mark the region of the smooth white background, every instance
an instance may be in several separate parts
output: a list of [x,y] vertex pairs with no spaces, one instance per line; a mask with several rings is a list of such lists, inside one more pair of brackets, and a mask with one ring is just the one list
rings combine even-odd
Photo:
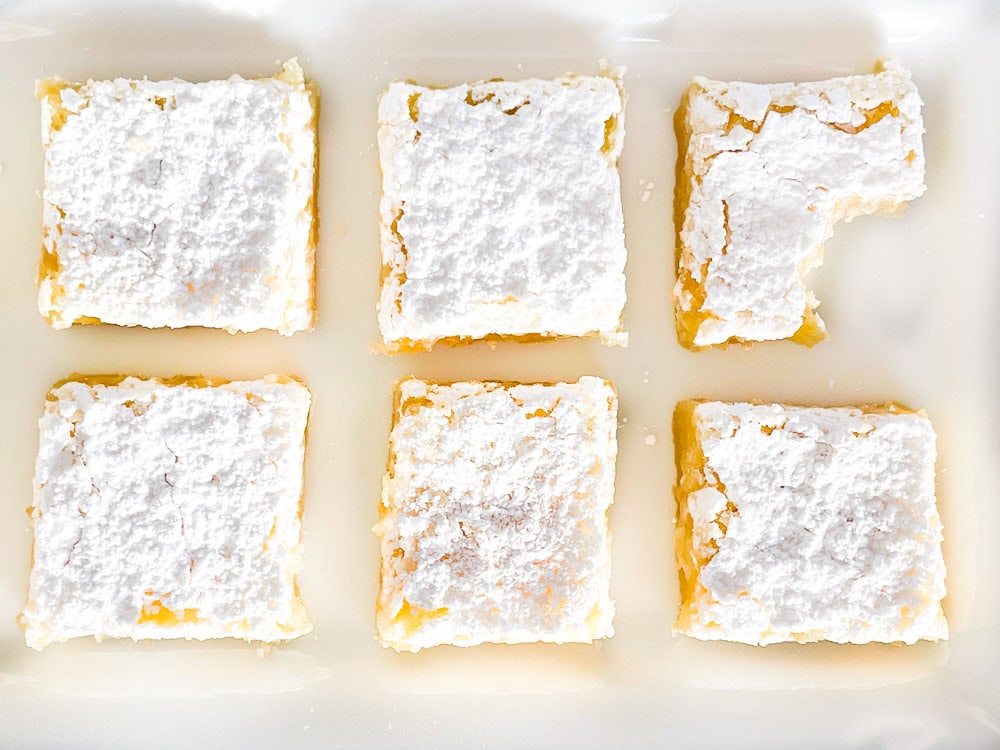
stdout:
[[[669,2],[324,3],[225,2],[0,2],[0,401],[0,744],[4,747],[424,747],[995,747],[1000,745],[1000,561],[997,307],[1000,165],[996,71],[1000,66],[1000,8],[982,2],[817,3]],[[273,370],[301,375],[314,391],[307,466],[305,600],[317,627],[311,635],[262,654],[243,643],[72,642],[37,654],[26,648],[13,618],[23,605],[30,553],[29,506],[37,421],[48,385],[72,372],[253,377]],[[57,333],[34,310],[34,277],[39,254],[42,164],[34,81],[43,76],[188,78],[270,75],[292,55],[319,84],[322,93],[318,329],[287,340],[269,332],[235,337],[216,330],[156,331],[87,327]],[[628,349],[608,349],[593,341],[471,347],[391,358],[373,353],[378,276],[376,99],[389,80],[408,77],[429,84],[595,72],[600,58],[628,67],[627,140],[621,168],[628,248]],[[772,646],[765,649],[671,638],[668,630],[678,603],[672,536],[672,408],[683,397],[771,399],[824,405],[894,400],[927,409],[940,435],[939,494],[946,535],[951,642],[904,647]],[[572,379],[591,373],[615,380],[621,401],[619,474],[613,519],[617,636],[601,645],[440,648],[411,656],[382,650],[372,636],[378,553],[373,534],[394,380],[408,373],[431,378]],[[693,354],[676,345],[669,294],[673,279],[674,109],[691,75],[763,81],[814,79],[863,72],[888,50],[910,67],[925,102],[928,192],[899,219],[871,217],[838,227],[822,268],[811,276],[831,338],[811,350],[786,343]]]

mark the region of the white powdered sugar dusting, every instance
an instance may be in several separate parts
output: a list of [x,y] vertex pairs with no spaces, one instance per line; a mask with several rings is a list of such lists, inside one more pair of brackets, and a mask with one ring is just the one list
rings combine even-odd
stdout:
[[945,594],[945,568],[941,550],[942,528],[934,497],[935,434],[926,416],[893,408],[865,411],[853,408],[816,408],[704,402],[694,408],[694,427],[704,459],[704,468],[686,467],[685,472],[702,472],[703,488],[681,499],[681,517],[688,513],[693,523],[693,549],[683,552],[699,560],[694,600],[683,605],[678,631],[703,639],[720,639],[759,644],[783,641],[906,642],[947,638],[948,633],[940,602]]
[[[821,263],[823,243],[832,235],[834,223],[864,214],[892,212],[924,193],[921,101],[908,73],[892,60],[880,61],[881,72],[812,83],[767,85],[737,82],[725,83],[696,77],[686,95],[686,127],[690,132],[686,146],[685,169],[691,193],[680,229],[679,277],[674,292],[679,314],[702,315],[688,345],[699,347],[729,342],[785,339],[794,336],[819,304],[805,285],[804,274]],[[816,316],[817,337],[823,337],[823,322]]]
[[286,335],[313,328],[313,255],[312,238],[315,140],[313,99],[297,64],[290,61],[280,77],[259,80],[231,79],[198,83],[118,79],[74,85],[52,80],[41,83],[43,141],[45,147],[44,246],[47,257],[39,289],[39,310],[56,329],[91,320],[120,325],[154,327],[206,326],[236,331],[274,329]]
[[381,538],[382,568],[378,626],[381,642],[398,650],[414,650],[444,643],[466,646],[484,642],[587,642],[612,635],[613,603],[609,597],[610,549],[607,514],[613,500],[617,399],[610,382],[586,376],[575,384],[505,386],[497,383],[461,383],[438,385],[411,379],[399,385],[399,406],[390,441],[390,468],[383,485],[382,519],[375,530]]
[[50,392],[40,424],[41,437],[36,466],[33,516],[35,541],[28,602],[22,617],[27,643],[34,648],[80,636],[148,638],[212,638],[228,636],[269,642],[295,637],[312,629],[295,589],[295,574],[301,566],[300,515],[305,428],[311,396],[305,387],[280,375],[260,380],[199,387],[128,378],[113,386],[69,381]]
[[382,263],[386,271],[379,308],[379,326],[388,349],[406,346],[428,347],[440,339],[475,339],[490,336],[599,336],[607,343],[626,344],[621,322],[625,298],[626,253],[617,161],[624,141],[624,95],[616,71],[605,76],[483,83],[438,90],[401,82],[392,84],[380,100],[378,140],[383,181],[381,212]]

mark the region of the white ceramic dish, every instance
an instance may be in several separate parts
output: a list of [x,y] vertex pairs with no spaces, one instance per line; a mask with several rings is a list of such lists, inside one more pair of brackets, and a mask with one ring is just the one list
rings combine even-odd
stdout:
[[[326,3],[234,2],[0,2],[0,345],[8,362],[0,371],[0,744],[7,747],[314,746],[403,747],[985,747],[1000,744],[1000,507],[997,304],[1000,179],[1000,106],[993,72],[1000,67],[1000,11],[986,2],[751,4],[732,2],[519,3],[505,0],[483,7],[446,2]],[[27,649],[13,618],[23,604],[32,537],[27,516],[41,402],[50,383],[73,372],[199,373],[240,379],[273,371],[292,372],[306,378],[314,393],[307,472],[305,600],[317,627],[312,635],[262,654],[242,643],[71,642],[38,654]],[[208,330],[154,331],[85,327],[59,332],[47,328],[35,309],[34,276],[39,253],[41,154],[33,80],[53,73],[71,78],[267,75],[295,55],[322,90],[318,328],[287,340],[270,333],[236,336]],[[628,135],[621,165],[628,247],[628,349],[606,348],[593,341],[470,347],[391,357],[373,354],[378,276],[375,98],[394,77],[433,83],[596,72],[600,58],[628,67]],[[670,637],[678,597],[672,547],[672,406],[683,397],[750,398],[829,404],[896,400],[929,411],[940,437],[939,496],[947,536],[949,643],[907,647],[772,646],[762,649]],[[384,651],[372,638],[379,548],[372,533],[390,418],[391,384],[405,373],[434,378],[571,379],[589,373],[614,379],[622,399],[617,500],[612,516],[617,636],[599,645],[442,648],[410,656]],[[866,70],[885,51],[894,51],[911,71],[924,99],[929,191],[899,220],[869,217],[837,228],[824,267],[811,276],[831,338],[811,350],[786,343],[692,354],[676,343],[669,294],[673,279],[673,111],[690,76],[801,81]]]

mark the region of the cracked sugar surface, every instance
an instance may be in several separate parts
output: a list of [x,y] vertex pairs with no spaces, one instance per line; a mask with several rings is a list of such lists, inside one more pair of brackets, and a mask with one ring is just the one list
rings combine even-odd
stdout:
[[440,90],[394,82],[383,95],[379,107],[379,150],[384,182],[381,203],[383,282],[378,321],[386,344],[414,342],[427,348],[440,339],[477,339],[492,335],[599,336],[610,342],[622,342],[621,317],[625,299],[625,245],[617,159],[622,147],[624,98],[618,78],[605,76],[511,82],[497,81]]
[[684,180],[689,182],[680,219],[678,277],[675,294],[682,343],[695,348],[735,341],[755,341],[791,338],[810,345],[825,337],[823,323],[814,312],[817,302],[803,280],[806,272],[821,263],[823,243],[832,235],[834,223],[863,214],[892,212],[924,192],[921,102],[908,74],[889,60],[879,73],[804,84],[723,83],[697,77],[686,94]]
[[936,505],[934,483],[935,435],[928,419],[919,414],[891,409],[812,408],[736,403],[703,402],[691,407],[688,442],[697,441],[697,461],[686,455],[682,467],[679,525],[687,531],[677,548],[687,585],[676,630],[699,638],[732,640],[754,644],[785,641],[888,642],[946,638],[948,633],[940,603],[945,594],[945,569],[941,550],[942,528]]
[[33,515],[35,534],[34,560],[24,618],[28,644],[40,649],[49,642],[85,635],[143,638],[233,636],[270,642],[309,631],[294,589],[294,575],[300,564],[300,510],[304,432],[310,397],[305,386],[274,376],[264,380],[216,385],[167,385],[158,381],[127,378],[114,385],[69,381],[51,391],[40,425],[41,438],[36,467]]
[[411,379],[401,383],[395,426],[392,431],[390,470],[384,484],[382,519],[376,530],[382,541],[382,571],[378,618],[379,637],[385,644],[404,651],[445,643],[469,645],[485,642],[585,642],[612,635],[613,602],[609,598],[610,560],[607,515],[613,496],[617,399],[611,385],[597,378],[585,377],[577,383],[505,386],[495,383],[460,383],[444,386]]
[[208,82],[111,80],[72,84],[50,79],[41,85],[45,169],[44,214],[46,254],[39,294],[39,310],[56,328],[86,320],[151,327],[205,326],[248,331],[266,327],[287,334],[312,327],[312,278],[310,241],[315,143],[311,97],[294,62],[288,64],[284,79],[246,80],[238,77]]

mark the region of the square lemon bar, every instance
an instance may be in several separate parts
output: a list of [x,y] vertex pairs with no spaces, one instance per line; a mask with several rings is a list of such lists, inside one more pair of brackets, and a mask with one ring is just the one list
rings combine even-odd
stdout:
[[238,77],[201,83],[117,79],[73,84],[54,77],[39,82],[37,94],[41,101],[44,155],[43,254],[39,276],[38,306],[42,315],[56,329],[89,322],[155,328],[201,326],[237,331],[272,329],[286,335],[314,327],[315,182],[317,94],[293,60],[275,77],[255,80]]
[[617,397],[610,382],[585,376],[575,383],[541,384],[504,384],[492,382],[463,382],[444,385],[409,378],[397,386],[388,471],[383,482],[380,521],[375,530],[381,540],[382,559],[376,621],[380,642],[399,651],[414,651],[441,644],[469,646],[486,642],[588,642],[613,635],[614,605],[608,592],[611,566],[608,515],[614,492]]
[[232,382],[197,379],[84,378],[60,383],[49,392],[40,425],[40,442],[34,479],[34,549],[27,604],[20,618],[28,645],[36,649],[75,637],[152,639],[229,637],[268,642],[294,638],[312,630],[298,591],[295,577],[302,563],[301,526],[304,443],[310,395],[306,387],[286,376],[269,376],[261,380]]
[[674,631],[704,640],[727,640],[759,645],[785,641],[832,641],[840,643],[901,642],[947,639],[948,631],[941,605],[945,592],[945,567],[941,549],[942,529],[935,498],[935,434],[927,416],[892,405],[878,408],[812,408],[765,404],[684,401],[675,410],[675,428],[678,471],[676,552],[680,573],[682,603]]
[[677,279],[674,291],[677,332],[681,344],[694,350],[719,345],[786,339],[810,346],[826,337],[825,327],[815,309],[819,303],[805,284],[805,273],[822,263],[823,246],[836,223],[867,214],[900,213],[907,202],[923,194],[925,161],[922,144],[921,100],[908,72],[891,59],[879,60],[874,73],[808,83],[756,84],[695,78],[684,95],[676,120],[679,149],[675,222],[677,230]]
[[404,82],[392,83],[379,101],[378,140],[382,179],[381,216],[382,279],[378,318],[385,351],[429,350],[436,343],[456,344],[481,339],[535,340],[558,337],[596,336],[609,344],[626,344],[621,322],[626,295],[624,271],[626,256],[618,161],[623,146],[625,98],[617,70],[598,76],[567,76],[556,80],[492,81],[449,88],[432,88]]

